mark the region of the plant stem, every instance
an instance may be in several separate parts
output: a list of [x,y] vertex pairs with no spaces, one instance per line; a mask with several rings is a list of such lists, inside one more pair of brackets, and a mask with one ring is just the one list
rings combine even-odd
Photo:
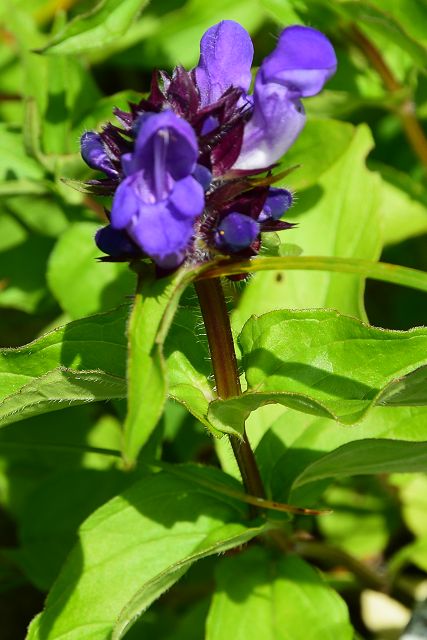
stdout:
[[320,542],[313,541],[307,542],[298,540],[293,549],[301,556],[310,560],[317,560],[328,565],[336,565],[345,567],[359,579],[363,585],[374,590],[381,591],[387,591],[388,582],[386,577],[377,573],[354,557],[343,550]]
[[[218,397],[222,399],[227,399],[231,397],[241,395],[241,388],[229,317],[221,283],[218,277],[210,280],[197,281],[195,285],[207,334],[208,341]],[[244,486],[248,494],[262,498],[266,496],[256,461],[245,430],[244,429],[242,441],[236,436],[229,436],[231,445],[241,474]]]
[[[376,47],[362,32],[357,26],[353,25],[350,32],[352,39],[375,69],[380,76],[387,90],[391,93],[402,92],[404,88],[386,62],[380,52]],[[412,97],[407,97],[401,104],[397,112],[409,143],[423,165],[427,170],[427,138],[416,116],[415,105]]]
[[309,560],[318,561],[321,565],[345,567],[357,578],[362,586],[378,591],[389,594],[400,602],[407,606],[412,607],[414,599],[414,594],[412,589],[399,576],[397,579],[390,576],[385,573],[380,573],[369,567],[358,559],[342,549],[328,545],[322,542],[312,541],[297,541],[293,547],[294,552]]

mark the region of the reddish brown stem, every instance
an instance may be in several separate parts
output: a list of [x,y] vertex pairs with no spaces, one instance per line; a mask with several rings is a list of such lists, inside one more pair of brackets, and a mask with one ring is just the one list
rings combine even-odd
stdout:
[[[218,397],[224,399],[240,395],[241,389],[235,352],[229,318],[222,287],[220,280],[216,278],[211,280],[199,281],[195,284],[206,329]],[[246,431],[244,431],[242,440],[235,436],[230,436],[230,441],[242,478],[247,493],[262,498],[266,496],[256,461],[247,436]]]

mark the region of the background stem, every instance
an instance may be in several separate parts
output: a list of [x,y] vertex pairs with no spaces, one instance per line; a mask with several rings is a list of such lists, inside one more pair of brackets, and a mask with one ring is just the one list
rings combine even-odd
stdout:
[[[203,318],[206,329],[218,398],[225,399],[235,396],[241,395],[241,388],[229,317],[221,283],[218,277],[210,280],[199,281],[195,283],[196,290],[199,300]],[[242,477],[243,483],[247,493],[262,498],[266,496],[256,461],[247,436],[246,431],[244,431],[242,440],[235,436],[229,436],[231,445]]]
[[[351,35],[352,39],[375,69],[380,76],[386,89],[391,93],[401,92],[404,88],[386,62],[381,53],[377,48],[362,32],[357,26],[353,25],[351,29]],[[406,137],[414,152],[418,157],[426,170],[427,168],[427,139],[425,134],[416,115],[415,104],[412,98],[410,97],[404,99],[397,110],[397,114],[401,121]]]

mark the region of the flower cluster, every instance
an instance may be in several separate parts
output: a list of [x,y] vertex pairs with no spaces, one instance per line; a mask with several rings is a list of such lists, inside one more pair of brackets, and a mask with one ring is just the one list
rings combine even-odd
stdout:
[[273,52],[264,59],[256,75],[253,94],[249,94],[253,46],[248,33],[235,21],[223,21],[207,30],[200,43],[200,58],[197,67],[189,72],[178,65],[170,76],[164,72],[154,72],[149,95],[137,104],[129,104],[130,111],[114,110],[119,125],[107,124],[100,133],[85,132],[81,140],[81,155],[89,166],[104,173],[105,177],[88,182],[88,188],[94,193],[113,196],[109,225],[100,230],[96,237],[97,246],[113,260],[130,260],[140,257],[149,257],[162,269],[173,269],[185,262],[203,262],[218,254],[250,257],[260,250],[261,232],[285,229],[293,225],[279,219],[292,205],[292,194],[287,190],[272,187],[271,169],[295,140],[306,122],[301,99],[317,94],[336,69],[336,57],[332,46],[326,37],[316,29],[293,25],[283,31]]

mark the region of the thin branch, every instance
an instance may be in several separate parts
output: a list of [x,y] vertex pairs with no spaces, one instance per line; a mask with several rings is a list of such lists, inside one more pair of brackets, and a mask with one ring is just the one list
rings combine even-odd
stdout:
[[[384,59],[381,53],[376,47],[362,32],[356,25],[352,25],[350,31],[350,35],[352,39],[375,69],[380,76],[387,90],[391,93],[403,92],[404,88]],[[418,157],[426,170],[427,168],[427,138],[416,115],[415,103],[412,98],[405,98],[397,110],[397,114],[401,121],[406,137],[414,152]]]

